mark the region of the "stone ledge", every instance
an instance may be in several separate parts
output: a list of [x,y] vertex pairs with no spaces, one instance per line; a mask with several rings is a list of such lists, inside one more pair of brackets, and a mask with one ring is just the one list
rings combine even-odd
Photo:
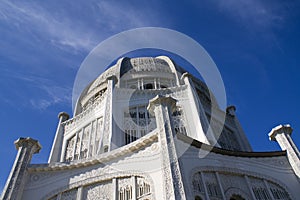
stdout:
[[103,163],[107,162],[124,155],[137,151],[150,144],[158,139],[158,134],[156,130],[154,130],[154,131],[135,141],[129,144],[114,150],[113,151],[101,154],[93,158],[84,160],[79,160],[73,161],[69,163],[65,162],[59,162],[47,164],[32,164],[28,166],[28,172],[53,171],[60,170],[73,169],[77,168],[84,167],[96,164]]
[[253,152],[237,151],[233,151],[220,148],[211,146],[196,140],[192,138],[182,134],[177,134],[177,138],[182,141],[191,145],[192,146],[215,153],[224,155],[240,157],[254,157],[252,158],[261,157],[269,157],[284,156],[288,155],[286,151],[281,151],[261,152]]

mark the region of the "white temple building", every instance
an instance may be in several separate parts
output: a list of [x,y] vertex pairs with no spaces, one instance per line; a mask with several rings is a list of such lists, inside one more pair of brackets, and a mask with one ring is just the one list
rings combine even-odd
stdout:
[[288,125],[280,125],[271,130],[269,138],[279,143],[282,151],[264,152],[254,152],[251,147],[235,113],[235,106],[230,106],[225,110],[220,109],[214,96],[203,82],[187,72],[166,56],[159,57],[121,58],[85,88],[78,99],[74,115],[69,120],[69,115],[63,112],[59,114],[59,121],[55,135],[53,143],[48,162],[43,164],[30,164],[32,156],[41,149],[39,142],[30,138],[20,138],[15,143],[18,153],[5,187],[1,196],[3,200],[159,200],[276,200],[300,199],[300,153],[291,138],[292,128]]

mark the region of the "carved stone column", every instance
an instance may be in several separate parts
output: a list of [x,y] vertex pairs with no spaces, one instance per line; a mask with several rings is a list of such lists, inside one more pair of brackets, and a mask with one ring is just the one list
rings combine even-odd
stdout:
[[113,114],[112,110],[113,98],[113,92],[117,79],[115,76],[111,76],[107,78],[107,93],[105,109],[104,122],[103,136],[101,139],[100,143],[101,145],[99,149],[100,149],[100,153],[99,151],[98,154],[104,152],[104,150],[110,151],[112,147],[111,145],[111,141],[113,129]]
[[25,181],[26,177],[26,173],[27,167],[31,160],[33,154],[38,153],[41,148],[41,146],[38,141],[31,138],[19,138],[19,139],[15,141],[15,145],[18,151],[15,161],[7,181],[4,189],[2,195],[1,199],[6,200],[6,199],[13,200],[17,200],[21,199]]
[[63,161],[62,159],[61,161],[61,156],[63,159],[62,151],[63,147],[62,146],[63,142],[64,128],[65,127],[61,124],[65,121],[69,119],[69,115],[65,112],[60,112],[58,115],[59,121],[56,132],[52,147],[48,161],[48,163]]
[[174,139],[175,135],[174,134],[174,130],[171,119],[172,112],[176,109],[176,100],[171,97],[157,96],[150,101],[148,107],[149,112],[153,113],[155,115],[158,131],[159,129],[159,140],[161,145],[162,153],[161,157],[163,164],[162,168],[163,174],[165,199],[172,200],[178,199],[182,200],[186,199],[178,160]]
[[288,159],[296,175],[300,178],[300,155],[299,151],[293,141],[290,136],[293,130],[290,126],[290,125],[286,124],[288,125],[280,125],[274,128],[273,128],[269,134],[269,138],[270,140],[277,141],[280,146],[282,150],[286,150],[287,152]]

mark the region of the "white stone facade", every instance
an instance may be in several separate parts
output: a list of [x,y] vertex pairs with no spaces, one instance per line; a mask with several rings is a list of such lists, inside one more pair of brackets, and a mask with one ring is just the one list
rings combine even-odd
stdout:
[[84,90],[78,100],[74,116],[70,119],[66,113],[60,113],[58,125],[48,163],[44,164],[29,164],[32,154],[38,152],[40,146],[35,140],[29,139],[23,141],[18,155],[28,152],[25,156],[18,156],[2,195],[2,199],[26,199],[77,200],[92,199],[121,200],[206,199],[210,200],[225,199],[235,200],[250,199],[296,199],[300,196],[299,183],[299,152],[290,136],[291,131],[284,126],[278,127],[270,133],[270,138],[279,142],[283,151],[273,152],[253,152],[249,143],[235,114],[235,109],[232,105],[225,111],[220,110],[215,99],[203,82],[189,74],[167,57],[162,56],[154,58],[123,58],[103,73]]

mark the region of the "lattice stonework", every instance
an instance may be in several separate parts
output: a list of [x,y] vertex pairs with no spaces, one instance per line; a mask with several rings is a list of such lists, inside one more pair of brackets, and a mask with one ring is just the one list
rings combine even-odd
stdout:
[[217,179],[215,173],[211,172],[207,172],[205,173],[204,174],[204,179],[205,179],[204,181],[206,185],[207,191],[209,196],[213,197],[217,197],[221,198],[222,196],[220,188],[218,184]]
[[96,121],[94,121],[91,125],[91,131],[90,138],[90,142],[88,154],[88,157],[93,157],[91,156],[95,155],[95,150],[96,146],[95,141],[96,141],[95,137],[96,133]]
[[124,112],[124,144],[128,144],[136,140],[141,137],[142,137],[156,128],[155,118],[149,114],[149,113],[146,108],[146,106],[139,106],[137,107],[131,107],[128,112]]
[[82,143],[80,153],[80,158],[82,159],[87,158],[88,155],[87,154],[89,146],[89,142],[90,130],[91,125],[86,126],[83,130],[82,139]]
[[65,156],[65,160],[68,161],[74,160],[73,159],[73,155],[75,142],[76,138],[74,134],[74,136],[68,140],[67,145]]
[[[125,178],[122,178],[118,179],[118,199],[121,200],[128,200],[135,199],[139,200],[146,199],[151,199],[151,189],[150,185],[144,178],[140,177],[129,177]],[[136,193],[136,198],[134,198],[133,188],[136,187],[135,189]]]
[[[261,178],[251,176],[247,176],[240,174],[236,174],[225,172],[215,172],[203,171],[201,172],[197,172],[191,176],[191,182],[193,190],[194,195],[209,196],[209,198],[214,200],[227,198],[230,199],[236,199],[234,197],[240,197],[237,199],[249,199],[253,194],[257,200],[269,200],[273,199],[280,200],[290,200],[288,192],[276,183],[276,184],[268,180]],[[207,194],[204,193],[207,192]]]
[[153,199],[152,196],[150,183],[143,177],[137,176],[129,176],[125,177],[116,178],[116,182],[111,179],[99,182],[96,182],[66,191],[60,192],[56,194],[47,200],[76,200],[76,198],[80,196],[80,199],[85,200],[111,200],[116,197],[112,196],[117,193],[117,200],[130,200],[134,199],[139,200],[149,200]]
[[101,134],[103,127],[103,119],[102,117],[95,120],[93,121],[83,128],[77,131],[71,138],[67,140],[65,155],[65,157],[64,155],[65,161],[71,162],[69,161],[75,160],[84,159],[97,155],[99,152],[100,142],[101,138]]
[[172,114],[172,118],[174,129],[176,134],[179,133],[186,135],[187,134],[186,129],[186,122],[184,114],[182,109],[178,107]]
[[280,186],[273,183],[268,183],[270,187],[271,192],[273,196],[275,199],[286,200],[290,200],[288,193],[282,188]]
[[231,188],[235,188],[237,187],[241,190],[245,192],[250,196],[250,193],[247,191],[249,190],[247,184],[246,180],[245,180],[244,176],[240,175],[234,175],[234,176],[231,174],[220,173],[220,177],[222,186],[224,191],[227,191],[231,189]]
[[132,192],[133,183],[131,177],[126,178],[118,179],[118,194],[119,200],[131,200],[133,195]]
[[167,78],[138,78],[134,79],[127,80],[122,84],[124,84],[126,88],[142,90],[155,89],[163,89],[175,86],[175,83],[173,79]]
[[90,200],[107,200],[112,199],[112,183],[110,182],[99,182],[101,183],[97,183],[84,187],[83,194],[83,198],[81,199]]
[[146,196],[151,194],[151,191],[150,184],[145,181],[144,178],[138,177],[137,180],[137,199],[141,199]]
[[97,130],[95,134],[96,135],[95,142],[95,154],[98,154],[100,148],[100,144],[101,134],[103,130],[103,119],[102,117],[98,119],[97,120]]
[[82,130],[79,130],[81,131],[77,133],[77,138],[75,148],[74,160],[78,160],[79,159],[80,151],[81,144],[82,140],[81,141],[82,135]]
[[200,172],[198,172],[194,174],[193,177],[192,181],[193,191],[196,193],[203,193],[205,192],[204,189],[201,176]]

